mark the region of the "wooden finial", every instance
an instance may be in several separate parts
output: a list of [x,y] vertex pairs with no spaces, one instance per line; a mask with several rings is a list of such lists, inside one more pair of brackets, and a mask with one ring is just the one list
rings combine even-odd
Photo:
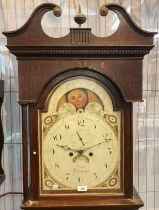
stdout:
[[53,7],[53,12],[56,17],[57,17],[61,16],[62,12],[61,8],[59,7]]
[[79,3],[78,14],[81,14],[81,7]]
[[79,24],[80,27],[81,25],[81,24],[85,23],[87,18],[86,17],[83,13],[82,15],[81,8],[81,7],[79,4],[78,13],[74,18],[75,22],[78,24]]
[[101,7],[99,12],[101,16],[107,16],[108,14],[108,9],[105,5]]

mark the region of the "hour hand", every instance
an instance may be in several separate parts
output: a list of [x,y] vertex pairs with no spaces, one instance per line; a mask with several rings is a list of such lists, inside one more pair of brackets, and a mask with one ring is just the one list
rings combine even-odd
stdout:
[[58,146],[64,149],[65,150],[69,150],[75,152],[76,152],[80,155],[82,155],[84,151],[84,150],[81,149],[77,150],[79,149],[74,149],[69,147],[66,145],[62,145],[56,144],[56,146]]
[[85,145],[83,141],[81,136],[80,135],[78,131],[76,131],[77,135],[78,135],[79,139],[84,147],[84,145]]
[[56,146],[58,146],[64,149],[65,150],[71,150],[72,151],[77,152],[77,150],[69,147],[66,145],[62,145],[56,144]]

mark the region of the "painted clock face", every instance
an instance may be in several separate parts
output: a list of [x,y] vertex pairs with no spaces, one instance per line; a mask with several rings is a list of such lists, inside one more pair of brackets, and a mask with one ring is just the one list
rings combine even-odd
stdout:
[[40,159],[41,177],[40,175],[41,187],[41,193],[52,193],[56,190],[76,190],[80,191],[92,189],[120,189],[120,129],[121,115],[120,111],[113,111],[112,101],[107,91],[100,83],[93,79],[86,77],[74,77],[63,82],[53,89],[47,100],[48,108],[47,112],[39,112],[39,128],[41,140],[40,145],[41,150]]

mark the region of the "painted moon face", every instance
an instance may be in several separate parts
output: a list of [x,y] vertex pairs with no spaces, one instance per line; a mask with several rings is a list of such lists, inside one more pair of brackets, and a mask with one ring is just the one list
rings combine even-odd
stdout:
[[74,89],[76,90],[72,90],[68,93],[67,97],[68,103],[69,103],[73,104],[76,108],[77,109],[83,108],[86,104],[88,100],[87,95],[87,94],[84,90],[80,89]]

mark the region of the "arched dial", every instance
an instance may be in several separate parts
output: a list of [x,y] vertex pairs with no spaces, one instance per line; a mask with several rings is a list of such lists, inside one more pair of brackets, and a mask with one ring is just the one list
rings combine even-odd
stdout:
[[47,135],[45,142],[44,149],[44,153],[45,165],[49,173],[53,180],[56,180],[57,184],[61,185],[68,188],[75,188],[80,185],[88,186],[88,188],[93,188],[98,186],[110,178],[117,164],[117,137],[112,129],[104,119],[103,120],[94,116],[83,113],[84,114],[76,114],[65,119],[58,121],[50,130]]
[[40,160],[40,166],[42,170],[41,177],[41,188],[43,193],[51,193],[56,189],[63,190],[76,189],[80,186],[85,186],[89,189],[120,189],[120,127],[121,115],[120,111],[114,111],[111,98],[105,88],[95,80],[88,77],[81,76],[70,79],[63,82],[53,89],[48,98],[48,108],[47,112],[40,112],[41,130],[41,150],[42,154]]

